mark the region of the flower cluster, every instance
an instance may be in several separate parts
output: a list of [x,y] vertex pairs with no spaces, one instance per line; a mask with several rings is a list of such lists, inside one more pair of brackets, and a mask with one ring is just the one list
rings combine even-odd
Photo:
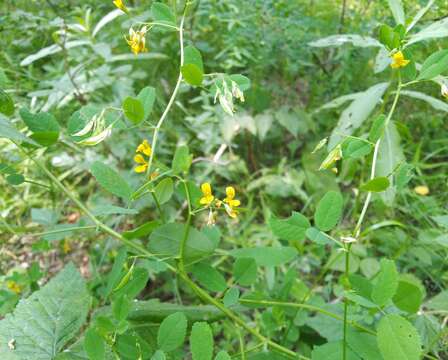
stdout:
[[136,173],[141,173],[145,172],[148,168],[148,162],[145,157],[150,157],[152,152],[152,151],[151,147],[146,139],[140,144],[139,144],[136,150],[136,154],[134,157],[134,161],[138,164],[134,169]]
[[210,183],[203,183],[201,186],[201,190],[203,195],[200,200],[200,204],[206,207],[210,208],[208,224],[211,225],[215,223],[215,215],[213,211],[214,208],[219,208],[223,206],[228,215],[232,218],[237,218],[238,212],[236,208],[240,207],[241,202],[235,198],[235,189],[231,186],[226,187],[226,197],[222,200],[218,199],[213,195],[212,190]]
[[148,50],[146,47],[146,41],[145,37],[148,30],[149,29],[145,26],[144,25],[141,29],[136,31],[132,28],[129,29],[129,38],[125,38],[130,47],[132,52],[136,55],[142,52],[147,52]]

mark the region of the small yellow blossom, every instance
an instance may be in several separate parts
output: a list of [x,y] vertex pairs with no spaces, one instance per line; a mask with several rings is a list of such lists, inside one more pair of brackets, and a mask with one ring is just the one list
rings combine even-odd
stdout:
[[136,150],[136,153],[142,153],[147,156],[150,156],[152,152],[152,151],[151,147],[146,139],[140,144],[139,145]]
[[407,66],[410,62],[411,61],[404,58],[404,54],[400,51],[399,51],[392,55],[392,63],[389,65],[394,69],[396,69]]
[[122,0],[114,0],[113,3],[116,7],[126,13],[128,13],[128,9],[127,8],[124,4]]
[[10,280],[9,279],[6,284],[8,288],[9,289],[13,292],[17,294],[20,294],[22,291],[22,287],[14,281]]
[[134,29],[130,28],[129,33],[129,38],[125,38],[127,42],[131,48],[131,51],[136,55],[142,52],[145,52],[149,50],[146,47],[146,42],[145,35],[146,37],[147,28],[148,27],[144,26],[139,30],[135,31]]
[[228,215],[233,218],[236,218],[238,213],[234,208],[240,206],[240,201],[235,199],[234,200],[235,194],[235,189],[231,186],[227,187],[226,188],[226,198],[223,200],[225,209]]
[[203,205],[209,206],[214,200],[214,196],[212,195],[212,191],[210,183],[203,183],[201,186],[201,190],[204,196],[200,199],[200,204]]
[[137,154],[136,156],[135,154],[134,161],[138,164],[135,168],[135,172],[138,173],[142,173],[146,171],[148,167],[148,163],[147,162],[141,154]]
[[72,248],[69,242],[70,241],[64,240],[62,247],[62,249],[65,255],[66,254],[67,254],[72,251]]
[[429,194],[430,191],[428,187],[424,185],[419,185],[421,186],[416,186],[414,189],[415,193],[421,196],[425,196]]

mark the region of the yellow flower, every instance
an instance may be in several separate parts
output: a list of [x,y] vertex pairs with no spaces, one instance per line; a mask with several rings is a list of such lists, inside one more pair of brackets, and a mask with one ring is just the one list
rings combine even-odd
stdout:
[[137,154],[136,156],[135,154],[134,161],[138,164],[135,168],[135,172],[138,173],[142,173],[146,171],[148,167],[148,163],[147,162],[141,154]]
[[140,144],[139,144],[136,150],[136,153],[142,153],[147,156],[150,156],[152,152],[152,151],[151,147],[146,139]]
[[116,7],[126,13],[128,13],[128,9],[127,8],[124,4],[122,0],[114,0],[113,3]]
[[390,65],[393,69],[397,69],[403,67],[404,67],[410,63],[410,60],[408,60],[404,58],[404,54],[400,51],[399,51],[392,55],[392,62]]
[[415,193],[421,196],[425,196],[429,194],[430,191],[428,187],[424,185],[419,185],[421,186],[416,186],[414,189]]
[[214,200],[214,196],[212,195],[212,191],[210,183],[203,183],[201,186],[201,190],[204,196],[200,199],[200,204],[203,205],[209,206],[213,201]]
[[9,289],[14,292],[14,293],[19,294],[22,292],[22,287],[14,281],[10,280],[9,279],[6,284],[8,288]]
[[224,206],[227,213],[231,218],[236,218],[238,213],[234,208],[240,206],[240,201],[235,199],[234,200],[235,194],[235,189],[231,186],[227,187],[226,188],[226,198],[222,201],[224,201]]
[[136,55],[142,52],[144,52],[148,51],[148,50],[145,45],[146,45],[146,41],[145,36],[147,31],[147,27],[145,26],[140,29],[141,30],[135,31],[131,28],[130,27],[129,34],[129,40],[127,37],[126,40],[127,42],[131,48],[132,52]]
[[234,199],[235,195],[235,189],[231,186],[227,187],[226,188],[226,194],[227,196],[223,201],[229,205],[231,207],[237,207],[240,205],[240,201]]

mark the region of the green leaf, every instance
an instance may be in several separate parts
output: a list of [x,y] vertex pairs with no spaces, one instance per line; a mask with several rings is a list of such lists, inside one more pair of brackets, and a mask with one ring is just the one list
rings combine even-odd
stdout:
[[157,336],[157,343],[159,348],[167,352],[172,351],[180,347],[184,342],[186,336],[187,326],[187,319],[185,315],[181,312],[177,312],[170,315],[164,319],[159,328]]
[[235,262],[233,268],[233,275],[236,282],[243,286],[248,286],[252,284],[256,281],[257,273],[257,264],[253,258],[238,258]]
[[333,130],[327,146],[328,150],[335,148],[346,136],[350,136],[357,129],[361,126],[380,101],[384,93],[389,86],[389,83],[380,83],[371,87],[365,91],[358,94],[355,99],[342,113],[337,125]]
[[312,241],[320,245],[325,245],[331,243],[332,241],[325,233],[321,231],[314,227],[310,227],[306,232],[306,236]]
[[380,26],[379,31],[379,38],[380,42],[384,45],[390,50],[397,48],[400,44],[400,39],[399,34],[394,31],[394,29],[389,26],[385,24],[384,24]]
[[186,64],[181,67],[181,71],[182,75],[187,83],[194,86],[200,86],[202,83],[204,75],[200,68],[197,65],[193,64]]
[[383,317],[378,325],[377,336],[378,347],[384,359],[405,360],[420,360],[422,351],[421,346],[421,341],[417,331],[409,322],[398,315],[394,314],[390,314]]
[[367,155],[371,152],[372,148],[371,144],[365,140],[353,138],[348,138],[342,145],[342,153],[344,158],[361,158]]
[[372,290],[371,299],[378,305],[382,307],[395,295],[397,289],[398,283],[398,274],[395,265],[394,261],[386,259],[382,259],[381,264],[381,269],[377,277],[374,285]]
[[435,296],[426,303],[426,307],[433,310],[448,312],[448,290],[446,290],[441,292]]
[[149,273],[145,268],[141,267],[136,267],[133,271],[129,273],[130,277],[125,281],[123,286],[120,282],[118,285],[118,288],[114,294],[114,298],[117,298],[121,296],[126,295],[130,299],[134,298],[145,288],[149,278]]
[[151,87],[144,87],[140,92],[137,97],[138,101],[139,100],[143,107],[144,113],[142,121],[143,120],[147,120],[153,109],[156,94],[155,93],[155,88]]
[[212,331],[208,323],[204,322],[197,322],[193,325],[190,337],[190,348],[192,355],[192,360],[211,360],[213,355],[213,350],[214,344]]
[[239,295],[240,297],[240,292],[238,288],[236,287],[232,287],[226,292],[224,297],[223,298],[223,302],[226,307],[229,307],[238,303]]
[[393,15],[395,20],[397,24],[401,24],[404,25],[405,23],[405,15],[402,2],[401,0],[388,0],[388,3]]
[[221,350],[216,356],[214,360],[231,360],[231,358],[229,354],[225,351]]
[[235,249],[230,251],[230,255],[236,258],[253,258],[259,266],[278,266],[289,262],[294,259],[297,255],[297,250],[292,247],[256,247],[252,248],[247,248]]
[[399,309],[409,313],[416,313],[419,309],[421,305],[424,295],[418,283],[406,277],[403,277],[399,280],[397,289],[395,294],[393,297],[393,302]]
[[221,292],[225,290],[227,286],[225,279],[221,273],[213,267],[204,263],[199,263],[194,265],[191,271],[200,284],[209,290],[215,292]]
[[110,294],[120,281],[122,275],[122,271],[127,259],[127,255],[126,248],[122,247],[118,252],[115,258],[112,268],[107,277],[107,283],[106,287],[105,296],[109,296]]
[[235,82],[240,90],[244,92],[245,91],[249,90],[251,86],[251,82],[250,79],[243,75],[239,74],[233,74],[229,76],[231,80]]
[[23,107],[20,111],[20,115],[25,123],[32,132],[31,138],[41,145],[44,146],[49,146],[57,142],[59,135],[60,128],[58,123],[56,119],[52,114],[43,112],[37,114],[33,114]]
[[134,215],[138,213],[137,209],[132,209],[120,207],[112,205],[99,205],[101,206],[97,206],[92,209],[92,213],[96,216],[114,215],[118,214],[119,215]]
[[[311,356],[311,360],[339,360],[343,359],[343,345],[342,341],[337,341],[335,342],[330,342],[326,344],[319,346],[314,347]],[[346,360],[362,360],[348,347],[346,356]]]
[[[152,252],[161,256],[177,256],[179,253],[179,245],[185,230],[185,225],[177,223],[170,223],[159,227],[152,232],[149,239],[149,250]],[[187,263],[195,262],[212,253],[215,247],[212,241],[203,233],[191,227],[186,244],[185,255],[185,259]]]
[[410,164],[406,163],[402,163],[397,169],[396,182],[397,189],[402,189],[407,185],[414,175],[414,166]]
[[417,80],[429,80],[434,78],[442,73],[448,69],[448,50],[441,50],[431,55],[426,59],[421,68],[419,76],[418,75]]
[[84,339],[84,348],[88,356],[89,360],[105,360],[105,344],[103,339],[94,328],[91,328],[86,331]]
[[184,65],[189,64],[197,65],[195,66],[202,72],[204,71],[203,64],[202,56],[199,50],[191,45],[190,45],[184,48]]
[[124,99],[122,106],[125,116],[131,121],[135,124],[137,124],[143,120],[144,120],[145,116],[145,110],[142,101],[137,98],[134,98],[129,96]]
[[161,205],[169,201],[173,194],[174,189],[173,180],[170,178],[165,178],[158,183],[154,190],[156,198]]
[[110,167],[98,161],[97,161],[92,164],[91,168],[91,172],[98,182],[103,188],[111,193],[124,199],[125,200],[129,200],[132,195],[132,190],[126,181],[114,170]]
[[161,222],[157,220],[153,220],[145,223],[131,230],[123,232],[122,234],[125,238],[130,239],[142,238],[150,234],[155,229],[161,225]]
[[379,177],[388,177],[391,185],[386,191],[381,194],[382,199],[389,205],[391,205],[394,199],[396,190],[394,185],[395,181],[394,177],[389,174],[393,174],[399,163],[403,162],[404,159],[404,155],[400,145],[400,137],[393,122],[390,122],[385,129],[384,134],[379,146],[377,163],[376,166],[376,175]]
[[177,146],[172,163],[172,168],[173,174],[179,174],[183,172],[188,172],[189,169],[192,161],[192,155],[190,155],[188,146],[186,145]]
[[25,182],[25,179],[23,175],[19,174],[12,174],[8,176],[7,175],[6,179],[9,184],[15,186],[19,185]]
[[370,130],[369,135],[369,140],[374,143],[379,139],[380,139],[383,134],[386,118],[386,116],[382,114],[375,118],[375,119]]
[[170,25],[175,25],[176,21],[176,20],[175,16],[170,7],[162,3],[158,2],[153,4],[151,7],[151,12],[154,19],[156,21],[167,23],[172,24]]
[[298,212],[294,212],[289,218],[285,219],[279,219],[272,216],[269,220],[269,225],[273,233],[278,237],[283,240],[292,242],[299,241],[303,241],[305,237],[305,231],[311,226],[307,218]]
[[386,177],[377,177],[375,178],[370,180],[366,183],[360,186],[360,190],[364,191],[375,192],[382,192],[386,190],[390,185],[390,180]]
[[166,360],[166,356],[164,352],[161,350],[157,350],[153,355],[151,358],[151,360]]
[[367,333],[363,333],[351,330],[348,334],[347,339],[348,344],[351,349],[359,356],[364,360],[383,360],[379,353],[379,349],[377,344],[377,340],[376,336],[371,335]]
[[1,89],[0,90],[0,113],[1,113],[9,117],[13,115],[15,111],[14,103],[10,95]]
[[7,119],[0,114],[0,138],[5,138],[16,141],[22,141],[35,146],[39,146],[39,144],[33,140],[27,137],[16,129]]
[[118,322],[125,320],[126,320],[127,317],[131,307],[131,302],[127,295],[125,294],[124,294],[114,299],[112,303],[112,308],[113,314],[115,318]]
[[[4,319],[0,321],[0,353],[4,359],[33,359],[52,360],[78,332],[86,320],[90,305],[90,299],[85,282],[75,267],[70,263],[44,286],[33,293],[27,298],[21,300],[12,314],[7,314]],[[10,349],[7,344],[12,341],[15,343],[15,350]]]
[[335,227],[341,218],[343,206],[343,199],[342,195],[338,192],[334,191],[330,191],[325,194],[323,198],[319,201],[314,217],[315,223],[318,228],[322,231],[328,231]]

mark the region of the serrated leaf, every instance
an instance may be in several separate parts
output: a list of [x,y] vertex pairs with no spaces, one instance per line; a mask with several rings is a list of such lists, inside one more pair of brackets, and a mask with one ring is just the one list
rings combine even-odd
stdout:
[[390,314],[383,317],[378,325],[377,336],[378,347],[384,359],[405,360],[419,360],[422,352],[421,345],[421,341],[417,331],[409,322],[398,315],[394,314]]
[[395,294],[397,289],[398,283],[398,273],[396,269],[394,261],[386,259],[382,259],[381,264],[381,269],[376,279],[376,281],[372,289],[371,299],[380,307],[384,306]]
[[[77,334],[81,327],[85,323],[90,305],[90,297],[85,283],[80,274],[73,264],[69,264],[44,286],[26,299],[21,300],[12,314],[6,315],[4,319],[0,321],[0,353],[7,359],[34,359],[49,360],[54,359],[58,352]],[[8,346],[9,341],[14,341],[16,350],[11,350]]]
[[91,171],[93,175],[101,186],[106,190],[117,196],[121,197],[125,200],[129,200],[132,195],[132,190],[127,182],[114,170],[110,167],[96,160],[91,167]]
[[375,178],[370,180],[366,183],[360,186],[360,190],[364,191],[375,192],[380,192],[384,191],[390,186],[390,182],[388,178],[386,177],[377,177]]
[[294,212],[289,218],[285,219],[279,219],[272,216],[269,220],[269,225],[273,233],[278,237],[283,240],[292,242],[297,241],[303,241],[305,237],[305,231],[311,226],[307,218],[298,212]]
[[334,191],[330,191],[325,194],[323,198],[319,201],[314,217],[315,223],[317,227],[322,231],[328,231],[335,227],[341,218],[343,205],[343,200],[342,195],[338,192]]
[[123,111],[126,117],[135,124],[136,124],[144,120],[145,116],[145,112],[142,101],[139,99],[128,96],[124,100],[122,105]]
[[187,319],[185,315],[181,312],[176,312],[166,317],[162,322],[159,328],[157,336],[157,343],[159,348],[167,352],[172,351],[180,347],[184,342],[186,336],[187,326]]
[[192,360],[211,360],[213,355],[213,336],[212,331],[209,325],[205,322],[197,322],[193,325],[190,337],[190,348],[192,355]]

